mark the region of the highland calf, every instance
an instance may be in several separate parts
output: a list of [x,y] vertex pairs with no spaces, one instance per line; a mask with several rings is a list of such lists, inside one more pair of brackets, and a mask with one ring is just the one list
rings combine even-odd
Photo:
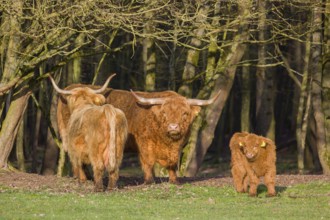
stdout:
[[83,164],[91,164],[93,169],[95,187],[95,191],[103,191],[103,176],[105,168],[109,174],[109,180],[108,189],[115,188],[119,177],[119,169],[122,160],[124,147],[127,135],[127,123],[126,118],[123,112],[109,104],[105,104],[105,97],[99,93],[104,92],[110,80],[113,76],[112,75],[101,89],[95,90],[85,87],[78,87],[71,90],[63,90],[59,88],[51,77],[51,81],[55,89],[67,102],[68,109],[70,113],[70,117],[65,128],[65,133],[61,133],[64,145],[69,155],[72,164],[74,176],[78,178],[80,182],[86,181],[86,176],[82,168]]
[[260,181],[260,177],[264,177],[264,182],[267,187],[268,191],[267,196],[275,196],[276,194],[275,188],[276,168],[276,147],[272,140],[267,138],[250,133],[244,132],[240,133],[235,133],[232,137],[230,141],[231,159],[231,170],[233,178],[235,188],[237,192],[248,192],[248,186],[250,186],[249,191],[249,196],[257,196],[257,188]]

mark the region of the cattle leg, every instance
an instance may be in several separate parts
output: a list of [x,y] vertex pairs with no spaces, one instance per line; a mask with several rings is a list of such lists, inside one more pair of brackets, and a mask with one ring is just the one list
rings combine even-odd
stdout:
[[119,174],[118,169],[114,171],[110,171],[109,174],[108,189],[109,190],[115,189],[117,186],[117,182],[119,178]]
[[264,178],[265,185],[267,186],[267,192],[268,190],[267,195],[269,197],[271,197],[276,195],[275,186],[275,173],[273,172],[270,172],[266,173],[266,174]]
[[79,182],[82,183],[86,182],[87,179],[85,174],[83,170],[81,161],[75,157],[74,156],[70,156],[71,164],[72,164],[73,176],[78,179]]
[[86,182],[87,178],[83,169],[81,165],[79,168],[79,181],[82,183]]
[[236,191],[240,193],[244,193],[245,191],[243,184],[244,180],[245,179],[247,174],[245,168],[243,166],[235,165],[234,165],[231,170],[233,178],[234,184]]
[[254,175],[253,176],[249,176],[250,182],[249,196],[254,197],[257,195],[257,188],[259,184],[260,181],[258,177]]
[[154,165],[149,164],[145,162],[144,162],[142,158],[140,158],[141,164],[142,169],[144,173],[144,183],[146,184],[150,184],[154,183],[153,166]]
[[72,163],[73,177],[78,179],[79,181],[79,170],[78,166],[74,166]]
[[244,192],[248,192],[249,179],[247,175],[246,175],[243,181],[243,188]]
[[86,182],[87,178],[83,169],[83,166],[81,161],[79,159],[78,162],[76,166],[78,166],[75,169],[78,174],[78,180],[81,184],[82,183]]
[[168,168],[169,176],[169,182],[175,184],[179,184],[179,181],[177,180],[176,169],[172,167],[170,167]]
[[94,185],[95,183],[94,190],[96,192],[102,192],[103,190],[103,178],[104,166],[100,163],[93,165],[94,181]]

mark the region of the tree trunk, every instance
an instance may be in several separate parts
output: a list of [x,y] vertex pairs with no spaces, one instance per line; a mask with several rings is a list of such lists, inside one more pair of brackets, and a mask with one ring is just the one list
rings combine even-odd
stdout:
[[259,31],[259,38],[258,61],[257,74],[256,95],[256,126],[255,133],[262,135],[271,139],[275,141],[275,132],[274,109],[274,99],[275,101],[274,92],[274,75],[272,69],[266,69],[266,53],[270,50],[270,46],[265,43],[268,39],[269,33],[266,22],[266,13],[267,15],[266,1],[259,1],[258,7],[259,9],[259,23],[258,27]]
[[155,83],[156,77],[155,69],[156,59],[156,54],[154,48],[154,42],[153,40],[149,38],[145,38],[143,42],[143,57],[144,63],[145,83],[145,91],[154,91],[156,82]]
[[[0,64],[1,69],[4,69],[5,67],[3,65],[7,59],[6,58],[5,54],[10,52],[10,50],[8,50],[8,46],[13,44],[9,44],[10,37],[6,36],[4,36],[2,40],[1,38],[0,45],[0,52],[1,56],[0,57],[1,61]],[[5,33],[9,33],[10,31],[11,26],[9,20],[10,22],[10,18],[8,15],[4,14],[3,14],[1,19],[0,22],[0,34],[1,32]],[[5,105],[7,97],[7,95],[5,94],[7,91],[2,92],[4,93],[0,93],[0,116],[2,116],[4,111],[5,111]],[[2,73],[7,75],[3,75],[1,79],[1,83],[2,85],[7,84],[10,79],[11,74],[6,72]],[[13,53],[12,57],[14,55]]]
[[[305,56],[306,50],[302,48],[306,48],[306,43],[303,43],[296,41],[294,43],[294,51],[292,51],[292,60],[293,64],[291,65],[295,70],[303,76],[304,72],[304,66],[306,66],[304,62],[305,61],[309,62],[308,61],[308,57],[307,55],[307,59],[305,59],[306,55]],[[298,116],[299,105],[299,101],[301,96],[301,81],[303,80],[299,80],[299,84],[295,83],[294,86],[294,93],[292,99],[289,101],[294,104],[293,105],[292,109],[292,113],[291,113],[293,117],[290,117],[290,127],[294,129],[296,129],[292,131],[296,131],[297,127],[297,117],[294,116]],[[283,123],[284,125],[285,127],[285,123]],[[303,60],[302,58],[303,55]]]
[[[192,126],[190,138],[189,139],[183,156],[182,165],[180,169],[184,174],[186,176],[195,176],[202,163],[207,150],[211,144],[213,139],[213,135],[224,106],[232,87],[238,62],[239,62],[244,54],[246,47],[245,41],[249,39],[248,21],[250,14],[250,7],[251,2],[242,0],[238,1],[239,13],[239,27],[236,29],[241,31],[234,37],[231,47],[226,56],[223,56],[218,60],[216,72],[217,79],[211,96],[220,90],[222,91],[220,95],[216,101],[199,114]],[[203,89],[202,89],[198,97],[205,96],[205,91],[209,91],[208,85]],[[203,122],[207,122],[207,124],[203,124]]]
[[299,173],[303,173],[304,169],[304,155],[306,144],[306,137],[310,114],[310,109],[311,97],[310,92],[311,88],[310,81],[309,62],[310,52],[311,48],[310,35],[307,35],[307,39],[305,45],[305,49],[304,64],[305,64],[303,72],[303,79],[301,84],[299,104],[297,117],[296,122],[297,120],[296,136],[298,153],[297,157],[298,165],[298,169]]
[[[41,173],[44,175],[53,175],[56,173],[56,169],[59,155],[59,150],[61,150],[56,143],[57,139],[53,137],[53,133],[52,131],[58,130],[57,125],[57,121],[56,123],[55,117],[50,117],[48,122],[50,125],[48,129],[46,147],[45,154],[44,156],[42,169]],[[57,107],[57,99],[54,97],[51,102],[50,105],[49,115],[52,116],[52,115],[56,115]]]
[[[178,92],[182,95],[186,97],[191,97],[192,95],[192,84],[191,84],[194,78],[196,73],[196,69],[198,65],[200,53],[200,48],[202,44],[200,37],[204,35],[205,29],[204,30],[204,25],[200,25],[200,27],[196,28],[194,31],[194,36],[191,40],[190,44],[192,48],[193,49],[188,49],[186,62],[184,68],[184,70],[182,76],[183,83],[181,87],[179,88]],[[208,14],[209,6],[207,5],[203,5],[198,12],[198,14],[196,18],[196,24],[202,24],[207,21],[205,20],[208,18]]]
[[[77,83],[80,82],[80,79],[82,71],[82,66],[81,68],[82,62],[82,58],[78,56],[79,57],[74,58],[72,62],[73,71],[71,72],[72,76],[72,81],[73,83]],[[76,38],[74,43],[75,43],[78,47],[84,43],[84,40],[85,34],[81,33],[83,34],[78,34],[80,35]]]
[[21,123],[21,124],[19,127],[18,133],[16,141],[16,150],[17,166],[20,171],[25,172],[26,170],[25,165],[24,148],[24,126],[25,122],[24,116]]
[[156,55],[154,45],[155,45],[154,40],[153,38],[149,37],[154,31],[154,25],[150,19],[150,18],[154,17],[153,12],[147,12],[146,15],[147,20],[148,20],[144,28],[144,32],[146,36],[143,41],[143,55],[142,53],[143,61],[143,66],[145,78],[145,91],[153,91],[155,90],[156,78]]
[[[6,84],[11,81],[17,76],[18,64],[19,64],[17,52],[19,51],[19,47],[21,39],[20,35],[17,33],[20,33],[20,21],[19,19],[22,14],[23,1],[19,0],[12,0],[12,6],[10,15],[7,15],[7,13],[4,13],[1,21],[1,27],[0,31],[10,34],[5,35],[1,44],[1,54],[5,55],[1,57],[1,66],[3,70],[1,77],[1,86]],[[7,101],[7,95],[5,95],[0,93],[0,104],[1,109],[0,114],[1,116],[6,106],[5,103]]]
[[[13,96],[7,113],[1,127],[0,136],[0,168],[8,168],[8,158],[13,146],[14,141],[16,137],[17,132],[22,119],[23,114],[27,105],[27,101],[30,96],[30,92],[25,90],[21,90]],[[8,45],[2,45],[2,47],[6,46],[6,57],[4,63],[4,67],[2,76],[1,83],[5,84],[12,79],[17,76],[18,66],[19,64],[18,53],[21,41],[20,32],[20,18],[22,14],[23,2],[20,0],[13,0],[11,9],[15,11],[15,13],[13,12],[8,16],[4,17],[5,21],[8,25],[8,33],[10,33],[8,37]],[[1,100],[4,101],[5,99]]]
[[5,119],[3,122],[0,133],[0,168],[8,168],[8,158],[11,151],[13,147],[13,144],[15,139],[26,108],[31,93],[25,90],[21,90],[18,94],[14,96],[9,108]]
[[[205,80],[205,84],[212,81],[215,73],[216,63],[216,57],[218,50],[218,34],[214,33],[210,35],[210,43],[208,47],[207,64],[206,69]],[[213,26],[217,26],[219,24],[220,14],[220,6],[221,6],[219,1],[216,1],[214,7],[214,14],[212,20],[212,24]]]
[[308,126],[308,132],[307,130],[308,135],[306,135],[305,145],[306,145],[305,149],[304,162],[304,170],[300,171],[299,169],[299,173],[302,174],[306,172],[306,167],[308,170],[308,162],[306,161],[307,157],[306,152],[309,151],[312,153],[313,159],[313,168],[315,172],[319,172],[323,170],[322,169],[319,158],[318,153],[316,139],[316,134],[317,132],[316,127],[316,123],[313,117],[309,117]]
[[39,156],[38,158],[39,139],[41,123],[42,113],[39,106],[43,99],[43,91],[39,90],[39,96],[38,94],[39,100],[36,100],[34,96],[32,95],[33,100],[34,98],[35,103],[37,106],[36,111],[34,131],[33,137],[32,150],[32,163],[31,172],[34,173],[38,173],[38,166],[39,168],[38,160]]
[[324,44],[323,61],[323,67],[322,74],[323,78],[322,82],[323,94],[322,99],[323,97],[323,102],[322,102],[324,114],[325,122],[326,145],[327,159],[327,165],[330,166],[330,0],[327,0],[325,17],[324,34],[324,41],[323,46]]
[[[241,98],[242,102],[241,107],[241,131],[245,131],[249,132],[250,130],[250,112],[251,94],[250,90],[251,86],[250,79],[250,67],[248,66],[244,66],[242,67],[241,88]],[[248,60],[248,54],[247,52],[246,57]]]
[[312,34],[311,62],[311,68],[313,80],[312,85],[312,98],[313,116],[316,122],[316,126],[317,134],[316,132],[317,147],[320,161],[324,174],[330,175],[330,171],[329,152],[327,152],[326,134],[324,112],[323,114],[322,103],[322,64],[321,59],[322,49],[321,45],[322,41],[322,31],[321,33],[322,25],[322,16],[321,7],[316,6],[313,10],[312,22],[313,26],[318,28]]
[[177,34],[178,22],[179,21],[175,20],[174,29],[174,37],[172,45],[170,58],[169,63],[169,75],[168,89],[175,91],[176,91],[176,53],[178,40],[177,38],[178,32]]

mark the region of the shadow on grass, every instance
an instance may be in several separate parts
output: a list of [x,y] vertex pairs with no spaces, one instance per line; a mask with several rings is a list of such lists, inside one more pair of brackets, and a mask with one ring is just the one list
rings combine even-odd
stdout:
[[[266,194],[268,190],[267,189],[266,185],[265,184],[261,184],[258,186],[257,193],[257,194],[261,194],[265,193]],[[275,186],[275,190],[277,194],[279,194],[283,192],[287,189],[287,187],[281,186]]]
[[[179,183],[177,185],[191,184],[196,185],[213,186],[217,186],[219,187],[227,185],[232,185],[232,178],[220,176],[215,176],[217,177],[178,177],[178,181]],[[135,177],[127,176],[120,176],[119,180],[118,181],[118,186],[119,188],[123,188],[133,186],[144,185],[144,180],[142,176],[133,176]],[[154,183],[152,184],[159,184],[166,183],[170,182],[168,177],[155,177],[154,179]],[[104,183],[106,187],[107,182],[107,178],[105,178]]]

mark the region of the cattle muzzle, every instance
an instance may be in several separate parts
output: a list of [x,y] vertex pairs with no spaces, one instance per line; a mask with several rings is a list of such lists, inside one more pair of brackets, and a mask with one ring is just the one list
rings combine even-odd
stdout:
[[168,136],[175,140],[177,140],[181,138],[181,132],[179,124],[175,123],[170,123],[167,128],[167,130]]
[[257,155],[253,153],[246,153],[245,155],[248,161],[252,161],[250,162],[254,161]]

